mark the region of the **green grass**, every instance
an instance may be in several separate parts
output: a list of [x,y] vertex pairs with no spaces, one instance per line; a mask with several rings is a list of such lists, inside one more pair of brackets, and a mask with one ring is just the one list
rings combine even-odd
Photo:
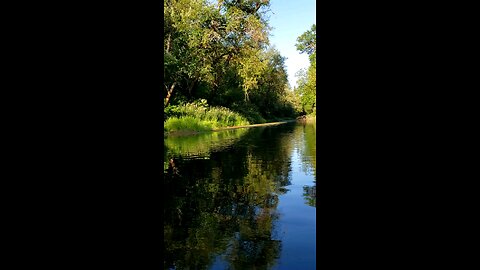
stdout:
[[190,103],[189,104],[177,106],[173,106],[166,109],[166,113],[169,117],[164,124],[164,131],[168,132],[184,130],[187,131],[205,131],[212,130],[217,128],[230,126],[249,125],[249,121],[244,117],[237,113],[223,107],[211,107]]
[[212,130],[213,126],[210,122],[202,121],[193,117],[189,116],[183,116],[179,118],[175,117],[168,118],[164,125],[164,130],[168,132],[175,131],[183,130],[194,131],[205,131]]

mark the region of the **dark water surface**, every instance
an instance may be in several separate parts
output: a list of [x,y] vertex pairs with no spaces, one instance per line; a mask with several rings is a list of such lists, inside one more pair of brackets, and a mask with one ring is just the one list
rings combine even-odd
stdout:
[[316,199],[316,124],[306,124],[288,123],[277,126],[230,130],[180,137],[166,137],[165,142],[165,173],[164,244],[164,269],[316,269]]

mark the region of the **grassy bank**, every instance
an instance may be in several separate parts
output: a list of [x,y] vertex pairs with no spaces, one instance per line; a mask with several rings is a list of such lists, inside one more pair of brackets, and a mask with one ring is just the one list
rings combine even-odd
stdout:
[[[290,120],[286,120],[277,122],[272,122],[259,124],[255,124],[236,126],[230,126],[217,128],[210,130],[204,130],[207,131],[224,131],[236,129],[248,128],[257,127],[268,126],[272,126],[298,121],[294,119],[288,119]],[[183,136],[194,135],[198,134],[203,133],[205,133],[201,131],[185,130],[177,130],[179,131],[164,132],[164,136],[172,137]],[[209,132],[207,133],[211,133],[213,132]]]
[[187,131],[201,132],[202,131],[208,131],[223,127],[245,125],[249,125],[250,123],[246,118],[235,112],[223,107],[209,107],[208,105],[196,103],[188,103],[188,104],[177,106],[173,106],[166,109],[166,116],[168,117],[164,124],[164,132]]

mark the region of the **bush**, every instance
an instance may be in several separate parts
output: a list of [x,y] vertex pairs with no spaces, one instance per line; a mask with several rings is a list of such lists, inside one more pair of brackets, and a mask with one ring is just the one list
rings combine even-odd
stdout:
[[165,131],[188,130],[202,131],[207,130],[211,130],[216,128],[229,126],[248,125],[250,124],[247,118],[243,117],[238,113],[232,111],[224,107],[210,107],[205,100],[200,100],[195,102],[182,105],[172,106],[168,106],[165,110],[166,121],[165,124]]
[[257,107],[255,105],[251,104],[233,104],[232,108],[237,112],[243,116],[244,116],[249,123],[256,124],[265,123],[266,121],[262,115],[257,111],[259,111]]
[[168,118],[164,126],[164,131],[170,132],[171,131],[187,130],[192,131],[205,131],[212,130],[213,127],[211,123],[204,121],[202,121],[193,117],[189,116],[184,116],[179,118],[175,117]]

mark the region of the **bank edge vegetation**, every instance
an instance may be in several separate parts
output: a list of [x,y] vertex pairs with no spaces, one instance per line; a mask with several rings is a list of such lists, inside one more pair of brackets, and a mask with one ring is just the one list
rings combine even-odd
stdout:
[[165,118],[164,131],[168,132],[181,130],[204,131],[227,126],[255,124],[294,118],[300,115],[316,115],[316,26],[312,25],[310,29],[297,38],[296,48],[299,52],[309,54],[310,64],[309,68],[298,73],[297,87],[291,90],[288,83],[284,57],[280,55],[279,51],[269,44],[268,36],[271,29],[268,24],[270,0],[220,0],[215,3],[204,0],[165,0],[164,5],[164,112]]

